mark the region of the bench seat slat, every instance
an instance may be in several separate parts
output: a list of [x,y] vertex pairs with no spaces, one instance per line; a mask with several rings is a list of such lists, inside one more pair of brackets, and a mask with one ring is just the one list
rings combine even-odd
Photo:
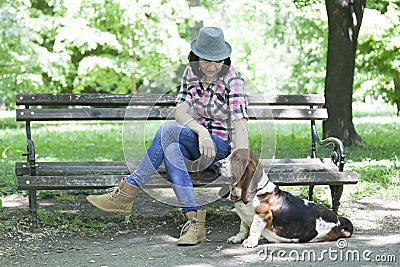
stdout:
[[[17,94],[16,99],[16,105],[24,105],[63,106],[72,105],[95,106],[124,106],[133,105],[166,106],[175,105],[176,94]],[[263,106],[268,105],[311,105],[320,107],[324,105],[325,101],[324,95],[313,94],[279,95],[249,94],[249,105],[259,105]]]
[[[83,162],[79,161],[71,162],[45,162],[38,162],[36,163],[43,167],[60,166],[83,166],[87,167],[110,166],[119,166],[126,167],[126,161],[91,161]],[[285,164],[310,164],[329,163],[331,159],[327,158],[296,158],[292,159],[259,159],[263,165],[270,165],[272,160],[274,165]],[[27,166],[27,162],[15,162],[15,166],[18,168],[22,168]],[[131,166],[135,166],[141,161],[137,160],[128,163],[133,165]]]
[[[110,174],[117,175],[129,175],[130,172],[125,162],[115,162],[111,165],[106,163],[102,164],[79,162],[74,163],[72,162],[38,162],[36,165],[36,175],[41,176],[62,176],[87,175],[91,174],[102,175],[106,175]],[[269,173],[283,173],[290,172],[294,173],[309,172],[337,172],[337,166],[331,163],[323,163],[318,159],[297,159],[296,161],[290,160],[263,160],[261,161],[265,169]],[[30,167],[25,163],[19,161],[16,165],[16,175],[26,175],[30,174]],[[130,162],[130,169],[135,169],[139,165],[139,161]],[[161,168],[157,171],[162,174],[166,173],[165,168],[159,167]]]
[[[57,189],[61,190],[80,189],[102,189],[114,186],[122,178],[126,175],[116,175],[95,175],[73,176],[37,176],[33,177],[29,176],[19,176],[17,186],[18,190],[27,190],[31,189],[40,190],[48,190]],[[330,185],[353,184],[357,183],[357,174],[353,172],[338,172],[334,173],[322,172],[304,172],[300,173],[270,173],[269,176],[270,180],[281,186],[306,185]],[[192,177],[192,182],[195,187],[204,186],[214,187],[223,185],[223,180],[219,179],[215,182],[209,182],[213,179],[207,180],[201,180],[195,177]],[[171,186],[168,182],[162,183],[157,179],[158,183],[150,183],[146,185],[146,187],[153,188],[166,188]],[[208,174],[212,177],[216,179],[215,174]],[[204,179],[204,174],[201,175]]]
[[[63,190],[86,189],[103,189],[112,187],[116,185],[120,179],[126,176],[122,175],[102,175],[98,176],[88,175],[83,176],[36,176],[35,179],[30,179],[30,176],[22,176],[18,179],[17,188],[20,190],[27,190],[31,189],[40,190]],[[150,183],[146,184],[145,188],[172,188],[168,181],[162,182],[161,183],[158,178],[159,183]],[[222,186],[222,183],[214,183],[210,182],[198,181],[192,179],[192,182],[195,187],[203,186],[210,187]]]
[[[175,115],[175,108],[139,108],[135,109],[117,108],[78,108],[74,109],[16,109],[16,117],[17,121],[54,121],[77,120],[105,120],[109,121],[126,119],[129,120],[173,120]],[[249,109],[249,115],[250,119],[267,120],[312,120],[324,120],[328,118],[327,109],[322,109]]]
[[[88,161],[86,162],[76,161],[74,162],[36,162],[41,166],[45,167],[52,166],[82,166],[89,167],[110,166],[119,166],[126,167],[126,161]],[[291,159],[285,158],[283,159],[260,159],[260,162],[264,165],[268,165],[275,164],[273,165],[288,164],[313,164],[330,163],[330,158],[295,158]],[[28,162],[15,162],[15,166],[19,168],[26,167]],[[138,160],[134,161],[128,163],[132,165],[132,166],[136,166],[141,162]]]
[[[16,162],[16,172],[18,176],[18,189],[80,189],[85,188],[89,189],[102,188],[106,188],[115,185],[118,180],[129,174],[129,170],[125,162],[41,162],[37,163],[36,172],[36,176],[32,177],[29,175],[30,171],[25,162]],[[272,160],[261,160],[271,180],[275,182],[279,185],[317,185],[352,184],[357,183],[357,174],[353,172],[338,172],[335,165],[331,163],[324,163],[319,159],[277,159]],[[217,186],[223,183],[224,179],[218,179],[216,182],[210,183],[219,177],[213,172],[209,171],[204,171],[191,174],[192,181],[195,186]],[[167,175],[164,168],[160,168],[158,172],[155,176],[160,176],[167,179]],[[167,187],[171,186],[167,182],[163,185],[159,183],[153,184],[148,184],[147,187]],[[135,168],[140,161],[130,162],[131,168]]]

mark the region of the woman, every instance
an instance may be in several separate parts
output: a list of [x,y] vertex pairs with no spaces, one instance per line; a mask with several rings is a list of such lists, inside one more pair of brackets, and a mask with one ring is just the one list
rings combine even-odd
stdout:
[[200,210],[195,198],[193,186],[190,178],[188,168],[212,168],[212,163],[228,156],[233,148],[248,147],[247,112],[247,97],[244,90],[244,81],[236,70],[230,66],[231,46],[225,41],[222,29],[214,27],[204,27],[199,30],[198,38],[191,43],[191,51],[188,57],[190,64],[186,69],[182,79],[181,87],[176,100],[176,122],[165,122],[157,132],[143,159],[136,170],[129,176],[121,180],[117,186],[111,189],[105,195],[88,195],[87,200],[96,207],[105,211],[126,214],[130,213],[139,188],[146,184],[156,169],[164,162],[167,172],[175,193],[182,208],[182,212],[189,221],[182,230],[186,231],[178,240],[178,245],[194,245],[205,241],[206,237],[204,225],[206,214],[205,210]]

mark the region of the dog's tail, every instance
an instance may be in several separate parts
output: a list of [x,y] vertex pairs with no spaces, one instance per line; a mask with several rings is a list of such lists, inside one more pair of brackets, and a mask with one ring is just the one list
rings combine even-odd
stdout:
[[350,237],[353,233],[353,225],[349,219],[343,217],[339,217],[340,227],[339,225],[342,235],[342,237]]

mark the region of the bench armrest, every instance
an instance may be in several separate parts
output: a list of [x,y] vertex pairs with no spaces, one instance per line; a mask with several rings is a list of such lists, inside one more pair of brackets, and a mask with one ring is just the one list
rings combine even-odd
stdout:
[[[339,167],[339,171],[343,171],[344,170],[345,158],[345,154],[343,142],[338,138],[334,137],[328,137],[324,139],[321,139],[318,134],[315,123],[312,123],[312,129],[313,141],[315,141],[320,145],[324,146],[328,145],[333,144],[333,151],[331,155],[332,162]],[[338,154],[338,150],[339,148],[339,152]]]

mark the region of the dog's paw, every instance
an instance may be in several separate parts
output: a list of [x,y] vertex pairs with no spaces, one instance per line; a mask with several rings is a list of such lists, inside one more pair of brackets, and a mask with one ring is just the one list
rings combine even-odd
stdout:
[[247,248],[253,248],[257,246],[258,244],[258,238],[249,237],[243,241],[242,246],[242,247]]
[[227,238],[227,243],[236,244],[237,244],[241,243],[244,239],[243,238],[242,239],[240,235],[237,235],[233,236],[228,239]]

